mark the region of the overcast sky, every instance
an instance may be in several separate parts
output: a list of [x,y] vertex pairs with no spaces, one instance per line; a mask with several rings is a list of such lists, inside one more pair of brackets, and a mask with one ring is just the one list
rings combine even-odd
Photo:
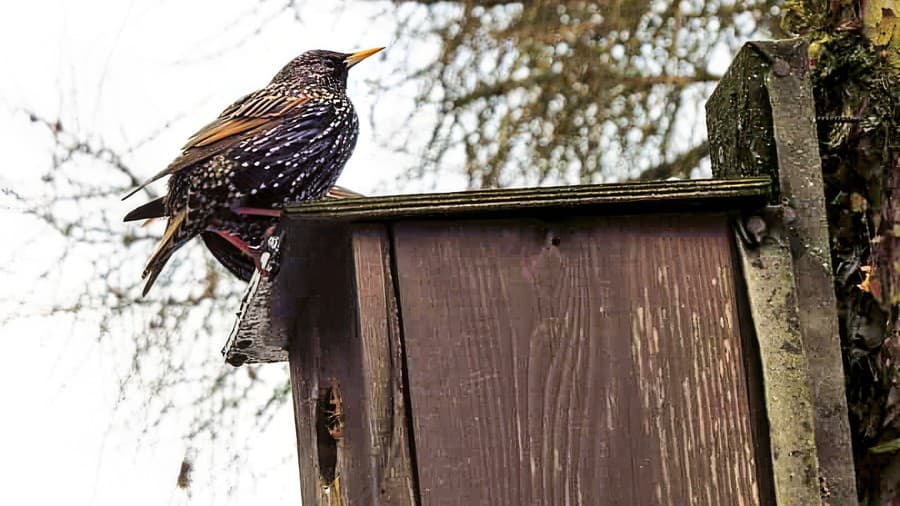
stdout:
[[[388,50],[352,69],[348,90],[360,116],[361,136],[355,152],[338,183],[369,194],[464,189],[467,180],[459,173],[443,169],[435,186],[399,178],[416,161],[400,152],[396,130],[427,132],[434,118],[417,110],[408,125],[416,83],[403,84],[399,69],[415,68],[435,58],[439,46],[434,39],[394,40],[398,20],[415,12],[415,6],[387,1],[240,0],[232,1],[119,0],[45,1],[7,3],[0,19],[0,154],[0,229],[5,232],[0,255],[0,341],[6,356],[0,371],[0,391],[6,403],[0,421],[0,465],[4,504],[141,505],[180,504],[299,504],[293,418],[289,402],[262,431],[252,415],[269,392],[251,392],[230,418],[221,420],[221,437],[185,439],[193,414],[188,403],[206,388],[187,369],[181,389],[153,390],[165,354],[184,354],[186,363],[211,375],[225,367],[218,352],[234,322],[228,300],[214,326],[214,342],[192,340],[199,323],[188,321],[171,349],[155,343],[134,362],[134,333],[148,328],[146,311],[132,318],[105,322],[98,311],[53,312],[59,305],[77,307],[84,286],[107,286],[93,274],[95,265],[122,262],[122,276],[113,285],[135,289],[150,244],[102,252],[58,232],[24,211],[29,202],[41,202],[48,186],[43,179],[53,161],[53,138],[46,126],[28,121],[29,112],[60,124],[93,146],[109,148],[142,178],[156,173],[175,157],[187,138],[237,98],[266,84],[289,59],[308,49],[354,50],[387,45]],[[118,221],[137,201],[120,202],[116,196],[100,198],[84,206],[55,201],[52,212],[107,226],[115,238],[134,229]],[[90,158],[69,164],[82,180],[101,188],[126,185],[125,178]],[[196,466],[189,493],[174,486],[181,461],[187,454]],[[269,365],[255,369],[272,386],[288,376],[285,366]],[[688,136],[703,138],[702,121],[690,116]],[[202,248],[193,245],[178,255],[202,261]],[[723,71],[730,55],[722,53],[710,62]],[[174,283],[164,288],[190,290],[198,284]],[[156,423],[157,414],[168,406],[178,406]],[[159,195],[165,186],[161,181],[152,187]],[[376,94],[376,83],[390,86]]]
[[[320,48],[347,51],[392,44],[396,27],[395,6],[389,2],[324,2],[303,2],[293,11],[284,9],[285,2],[249,0],[229,1],[104,0],[68,1],[8,2],[0,19],[0,130],[4,155],[0,170],[0,220],[6,243],[1,247],[0,340],[7,356],[0,370],[0,387],[5,403],[0,422],[0,464],[4,504],[141,505],[186,504],[298,504],[299,497],[292,413],[288,403],[261,434],[249,423],[234,423],[227,437],[188,444],[183,437],[187,422],[183,413],[167,417],[159,426],[146,426],[156,404],[145,397],[153,393],[132,391],[122,399],[122,383],[128,380],[131,345],[98,338],[97,320],[90,315],[49,314],[50,309],[88,279],[91,252],[74,252],[75,259],[56,266],[60,251],[73,245],[22,211],[22,204],[11,197],[12,192],[27,198],[41,194],[41,175],[49,165],[51,140],[45,127],[28,122],[25,111],[33,111],[124,155],[126,163],[145,177],[156,172],[176,155],[186,138],[235,99],[267,82],[282,65],[303,50]],[[389,73],[393,62],[427,58],[434,49],[425,41],[414,51],[374,58],[353,69],[348,89],[361,118],[361,139],[340,183],[369,194],[418,189],[395,184],[397,175],[410,161],[381,145],[393,122],[402,121],[413,89],[404,88],[375,108],[382,137],[371,126],[373,97],[367,81]],[[187,452],[197,465],[189,495],[175,486],[180,463]],[[232,321],[222,321],[219,342],[204,343],[192,352],[217,358]],[[276,382],[287,375],[285,368],[275,364],[258,370]],[[27,290],[41,272],[69,270]],[[462,189],[462,178],[442,179],[442,189]],[[133,203],[104,202],[123,214]],[[149,353],[141,366],[152,371],[155,358]],[[134,277],[138,277],[141,258],[135,260]],[[239,452],[237,466],[227,460]],[[248,400],[248,410],[258,406]]]

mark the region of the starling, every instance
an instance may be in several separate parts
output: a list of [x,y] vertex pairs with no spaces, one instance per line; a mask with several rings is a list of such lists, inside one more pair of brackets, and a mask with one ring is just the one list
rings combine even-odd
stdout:
[[[168,223],[160,243],[141,276],[147,280],[143,291],[145,295],[172,254],[190,239],[205,232],[214,232],[248,255],[254,253],[245,241],[247,222],[240,217],[277,218],[284,204],[322,198],[333,185],[354,149],[358,134],[358,118],[345,92],[349,68],[384,48],[374,48],[350,54],[319,50],[305,52],[288,63],[266,87],[243,97],[223,111],[218,118],[191,137],[179,156],[168,167],[128,194],[127,198],[147,185],[165,176],[170,176],[167,194],[162,202]],[[254,220],[252,235],[265,220]]]
[[[266,216],[240,215],[235,214],[225,223],[218,223],[219,231],[207,230],[200,234],[205,245],[215,258],[234,275],[245,282],[250,281],[254,272],[259,269],[259,253],[263,251],[264,242],[273,232],[279,218]],[[123,221],[150,220],[166,216],[165,197],[160,197],[128,213]],[[341,198],[360,197],[360,194],[339,186],[333,186],[324,197],[334,199]]]

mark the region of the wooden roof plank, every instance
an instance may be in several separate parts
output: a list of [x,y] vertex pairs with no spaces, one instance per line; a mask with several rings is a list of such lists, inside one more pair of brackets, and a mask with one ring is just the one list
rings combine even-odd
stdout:
[[290,219],[312,218],[357,221],[379,221],[409,217],[440,216],[456,216],[470,214],[520,214],[539,209],[563,209],[582,208],[614,213],[636,210],[646,212],[661,210],[697,209],[706,210],[739,209],[763,205],[768,199],[772,180],[766,177],[755,178],[663,181],[538,188],[481,190],[460,192],[351,198],[336,200],[323,200],[290,206],[285,209],[285,215]]

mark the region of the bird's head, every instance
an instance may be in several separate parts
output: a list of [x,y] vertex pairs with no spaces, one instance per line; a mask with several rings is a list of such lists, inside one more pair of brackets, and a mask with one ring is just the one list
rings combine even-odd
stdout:
[[349,69],[363,60],[385,48],[379,47],[351,53],[345,53],[323,50],[313,50],[305,52],[295,58],[290,62],[273,78],[272,83],[319,83],[323,84],[336,83],[345,86]]

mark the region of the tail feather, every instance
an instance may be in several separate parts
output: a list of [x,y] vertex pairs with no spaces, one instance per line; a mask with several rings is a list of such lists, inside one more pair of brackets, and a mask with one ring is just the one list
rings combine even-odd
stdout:
[[176,248],[171,248],[166,250],[164,254],[158,257],[156,262],[152,267],[148,267],[148,270],[144,273],[143,277],[146,278],[146,282],[142,292],[142,296],[146,296],[169,259]]
[[165,201],[165,197],[159,197],[140,206],[132,210],[124,217],[123,221],[125,222],[157,218],[166,216]]
[[147,279],[142,295],[146,296],[161,271],[173,253],[184,243],[183,239],[179,240],[175,240],[187,215],[187,209],[184,209],[170,219],[165,232],[157,248],[148,261],[141,277]]
[[218,261],[237,277],[245,282],[249,282],[256,269],[253,259],[249,257],[233,245],[214,232],[206,231],[200,234],[207,248]]
[[161,171],[132,190],[121,199],[123,201],[127,199],[138,192],[143,189],[150,184],[167,175],[171,173],[170,167],[167,167]]

